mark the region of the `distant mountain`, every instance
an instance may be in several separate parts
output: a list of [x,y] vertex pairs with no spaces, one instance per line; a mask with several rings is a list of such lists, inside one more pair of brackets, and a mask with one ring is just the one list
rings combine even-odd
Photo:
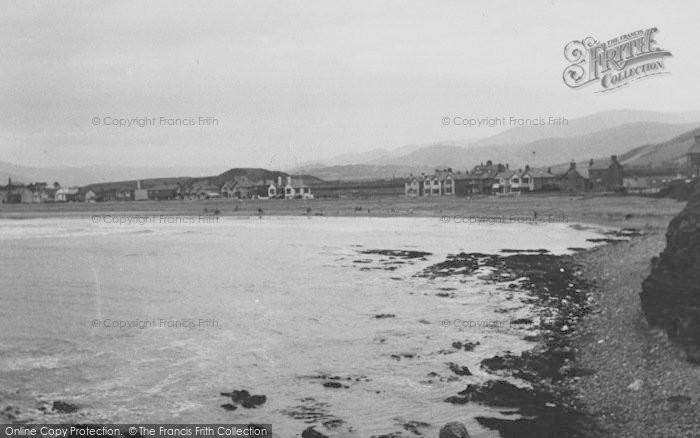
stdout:
[[519,144],[529,143],[550,138],[560,138],[587,135],[624,125],[640,123],[671,124],[700,124],[700,111],[680,112],[659,112],[636,110],[609,110],[574,119],[570,119],[568,125],[549,125],[533,127],[519,127],[513,128],[491,137],[474,142],[470,145],[477,146]]
[[39,167],[21,166],[0,161],[0,185],[5,184],[8,177],[12,177],[13,181],[26,183],[37,182],[46,182],[50,184],[57,180],[62,186],[80,186],[97,183],[115,181],[190,176],[195,177],[220,174],[223,169],[220,168],[176,167],[135,167],[104,165],[98,165],[78,167]]
[[522,168],[527,164],[534,167],[549,166],[574,160],[587,163],[590,158],[597,159],[615,154],[622,156],[631,149],[643,144],[663,142],[696,128],[699,124],[673,124],[637,122],[623,125],[583,135],[569,137],[544,139],[521,145],[502,145],[471,147],[464,147],[445,144],[437,144],[419,149],[400,157],[377,160],[369,164],[307,168],[306,172],[327,180],[337,179],[341,180],[374,178],[381,179],[397,176],[406,176],[411,173],[431,172],[436,168],[452,168],[456,170],[469,170],[475,165],[490,160],[507,164],[512,168]]
[[308,175],[290,175],[284,172],[267,170],[268,169],[256,168],[233,168],[215,177],[208,179],[215,179],[217,182],[222,183],[229,181],[237,177],[245,176],[250,182],[259,181],[272,181],[277,182],[281,177],[284,184],[286,183],[286,179],[289,175],[295,178],[300,178],[306,184],[323,182],[316,176]]
[[654,144],[666,141],[692,129],[700,126],[700,111],[670,113],[630,110],[612,110],[570,120],[567,126],[533,126],[512,128],[488,138],[472,141],[444,141],[426,145],[411,145],[391,150],[376,149],[366,153],[346,154],[319,163],[309,164],[291,171],[295,172],[302,171],[327,179],[356,179],[389,178],[393,175],[407,175],[411,173],[430,172],[436,168],[469,169],[475,165],[490,160],[509,164],[513,167],[523,167],[526,163],[535,166],[545,166],[572,160],[585,161],[614,154],[621,155],[632,149],[644,144]]
[[379,159],[367,164],[386,166],[390,165],[405,166],[419,166],[442,167],[450,163],[453,168],[468,168],[490,159],[498,162],[509,163],[517,168],[526,165],[543,165],[565,161],[591,158],[614,154],[622,154],[639,145],[664,141],[696,127],[700,124],[668,124],[653,122],[635,122],[580,135],[546,138],[523,144],[476,146],[467,147],[438,144],[422,148],[400,157]]
[[[408,166],[387,166],[365,165],[344,165],[313,168],[309,168],[304,171],[325,181],[352,180],[368,180],[391,179],[394,177],[402,178],[412,173],[419,174],[422,172],[427,172],[429,168],[418,166],[414,167]],[[303,182],[307,182],[306,175]]]

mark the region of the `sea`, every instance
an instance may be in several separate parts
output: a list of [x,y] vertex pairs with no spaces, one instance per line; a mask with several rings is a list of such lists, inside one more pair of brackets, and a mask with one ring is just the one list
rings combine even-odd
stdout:
[[[482,359],[508,351],[517,354],[535,345],[522,339],[533,334],[534,327],[508,324],[515,318],[532,317],[532,308],[521,301],[523,293],[481,281],[478,274],[431,278],[416,274],[458,252],[500,253],[504,249],[545,249],[556,255],[595,245],[586,239],[600,236],[600,229],[563,223],[465,223],[429,218],[323,217],[240,217],[128,220],[96,216],[46,219],[0,219],[0,412],[10,406],[21,412],[14,421],[137,423],[271,423],[275,436],[296,437],[309,426],[333,436],[367,437],[400,432],[413,437],[413,430],[432,437],[448,421],[463,421],[473,437],[497,437],[499,433],[480,427],[474,416],[505,416],[494,409],[475,404],[456,406],[443,401],[469,385],[494,378],[478,367]],[[241,389],[268,397],[264,405],[227,411],[220,406],[231,401],[220,393]],[[73,414],[46,413],[38,408],[58,400],[79,406]],[[472,376],[458,376],[449,369],[448,362],[469,367]],[[456,341],[480,343],[470,352],[451,346]]]

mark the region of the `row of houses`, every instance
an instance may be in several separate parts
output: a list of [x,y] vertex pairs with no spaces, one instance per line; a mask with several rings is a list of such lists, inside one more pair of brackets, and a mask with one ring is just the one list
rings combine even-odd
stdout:
[[595,191],[620,191],[623,187],[623,167],[618,161],[617,156],[613,155],[609,160],[590,161],[587,169],[577,169],[576,163],[572,161],[568,169],[558,173],[553,173],[551,168],[531,168],[527,166],[523,169],[511,169],[506,165],[489,162],[475,166],[471,171],[453,172],[450,168],[435,171],[432,175],[411,176],[405,183],[405,196],[410,197],[435,196],[464,196],[476,194],[505,194],[525,192],[542,192],[553,191],[572,192]]
[[276,179],[252,181],[242,174],[220,184],[215,180],[195,180],[191,178],[184,178],[177,182],[161,182],[154,184],[138,181],[131,183],[114,183],[96,184],[79,188],[48,188],[44,182],[30,185],[13,185],[10,179],[6,188],[0,187],[0,203],[80,202],[140,201],[145,200],[179,200],[224,199],[312,199],[313,195],[310,187],[300,178],[286,177],[286,182],[281,176]]

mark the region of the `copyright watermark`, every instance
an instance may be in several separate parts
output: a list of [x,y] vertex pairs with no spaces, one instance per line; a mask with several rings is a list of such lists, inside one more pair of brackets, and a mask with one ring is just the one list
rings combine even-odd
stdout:
[[138,225],[205,225],[218,224],[221,218],[216,215],[179,216],[163,215],[137,215],[133,216],[125,215],[94,215],[90,217],[93,224],[104,224],[121,226]]
[[482,224],[494,225],[497,224],[542,224],[569,223],[568,217],[564,215],[521,216],[514,215],[508,216],[467,216],[459,215],[449,216],[445,215],[440,217],[440,223],[450,223],[471,225]]
[[216,117],[211,116],[179,117],[166,117],[162,116],[156,117],[126,117],[104,116],[95,116],[90,119],[93,126],[100,126],[126,128],[166,127],[175,127],[177,126],[190,127],[196,126],[201,127],[215,127],[220,125],[220,120]]
[[162,318],[142,319],[127,320],[119,319],[104,318],[102,319],[93,319],[90,325],[94,328],[102,328],[118,330],[146,329],[159,328],[192,329],[220,328],[220,322],[216,319],[211,318],[177,319],[166,319]]
[[535,324],[532,320],[527,319],[505,320],[488,320],[456,319],[450,319],[446,318],[441,321],[441,325],[446,328],[448,327],[461,328],[469,328],[473,329],[480,328],[496,328],[515,327],[522,328],[525,326]]
[[533,127],[542,126],[569,126],[569,121],[566,117],[560,116],[539,116],[533,117],[495,116],[490,116],[474,118],[474,117],[453,116],[453,117],[446,116],[441,119],[442,126],[459,126],[463,127],[474,128],[514,127],[520,127],[529,126]]

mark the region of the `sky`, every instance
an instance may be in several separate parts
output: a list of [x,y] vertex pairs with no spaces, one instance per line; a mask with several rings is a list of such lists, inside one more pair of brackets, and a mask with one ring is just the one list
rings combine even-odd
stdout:
[[[570,119],[609,109],[638,109],[658,111],[698,111],[700,27],[697,23],[700,2],[674,1],[672,6],[659,1],[430,1],[251,0],[247,1],[0,1],[0,161],[33,166],[84,165],[261,167],[281,169],[342,154],[451,140],[475,139],[496,134],[500,128],[474,128],[441,124],[442,117],[566,117]],[[562,72],[570,63],[563,57],[566,43],[590,36],[602,41],[648,27],[657,27],[656,43],[674,54],[665,63],[670,74],[642,80],[614,92],[596,94],[592,88],[570,89],[562,82]],[[113,123],[147,119],[154,123],[143,126],[118,126]]]

